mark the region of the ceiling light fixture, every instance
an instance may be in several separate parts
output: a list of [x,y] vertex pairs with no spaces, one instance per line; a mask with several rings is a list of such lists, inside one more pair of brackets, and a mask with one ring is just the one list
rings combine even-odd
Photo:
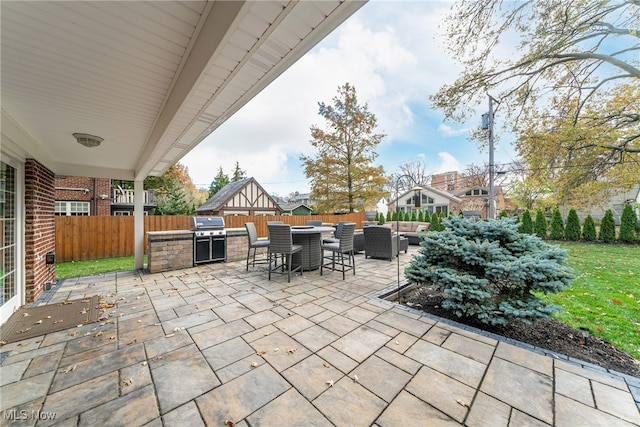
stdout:
[[78,143],[86,147],[92,148],[100,145],[103,140],[103,138],[96,136],[88,134],[82,133],[74,133],[73,135],[76,139]]

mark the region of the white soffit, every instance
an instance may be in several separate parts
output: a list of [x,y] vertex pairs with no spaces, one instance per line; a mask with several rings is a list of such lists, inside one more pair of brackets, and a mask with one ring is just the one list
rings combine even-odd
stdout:
[[[2,121],[11,124],[12,134],[2,136],[59,174],[94,176],[123,179],[141,179],[148,175],[162,174],[316,44],[362,6],[366,1],[313,0],[295,1],[22,1],[2,0],[0,4]],[[81,147],[71,135],[75,132],[93,134],[105,139],[98,148]]]

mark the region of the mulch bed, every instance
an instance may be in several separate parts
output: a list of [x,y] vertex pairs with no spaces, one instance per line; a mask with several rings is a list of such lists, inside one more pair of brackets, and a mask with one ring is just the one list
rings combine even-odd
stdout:
[[460,318],[450,311],[442,308],[441,304],[445,297],[440,293],[428,288],[420,288],[406,292],[402,297],[402,303],[410,307],[433,315],[451,320],[489,332],[590,363],[614,371],[640,378],[640,362],[627,353],[621,351],[609,343],[584,331],[579,331],[554,319],[540,319],[533,325],[527,325],[520,322],[515,322],[506,326],[491,326],[470,318]]
[[100,299],[99,295],[89,298],[65,301],[61,303],[32,307],[23,307],[14,312],[11,316],[0,328],[0,343],[5,344],[64,330],[76,326],[97,321],[100,313],[99,305]]

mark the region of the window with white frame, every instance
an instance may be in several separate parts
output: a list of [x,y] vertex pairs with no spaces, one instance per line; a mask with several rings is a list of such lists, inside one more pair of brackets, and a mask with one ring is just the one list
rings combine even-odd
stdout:
[[90,216],[90,202],[64,201],[55,201],[55,215],[62,216]]

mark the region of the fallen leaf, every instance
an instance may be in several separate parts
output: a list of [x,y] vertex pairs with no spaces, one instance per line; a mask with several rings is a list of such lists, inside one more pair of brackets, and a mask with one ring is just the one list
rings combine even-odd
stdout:
[[258,366],[257,362],[254,362],[250,364],[251,368],[256,368]]
[[70,337],[74,337],[78,335],[78,332],[72,332],[68,334]]
[[258,356],[261,356],[267,353],[266,351],[261,351],[263,350],[259,351],[256,353]]
[[28,317],[31,315],[29,313],[25,312],[24,314],[23,312],[23,317]]
[[62,319],[60,319],[55,321],[52,323],[56,324],[64,322],[64,320]]
[[324,362],[323,365],[325,368],[329,368],[331,366],[326,362]]
[[93,336],[98,337],[103,335],[103,333],[104,332],[100,331],[98,332]]
[[111,336],[110,335],[109,340],[115,340],[116,338],[116,336]]
[[62,305],[66,305],[71,304],[71,302],[67,300],[64,301],[60,304]]
[[462,406],[468,408],[470,408],[470,406],[466,403],[459,399],[457,399],[457,403]]
[[20,334],[28,331],[32,328],[27,328],[23,329],[16,332]]
[[76,369],[76,365],[74,364],[75,365],[70,365],[70,366],[58,372],[65,374],[75,370]]
[[44,322],[42,320],[38,320],[35,324],[41,324]]
[[8,343],[7,342],[3,340],[1,342],[0,340],[0,345],[4,345]]
[[287,350],[288,355],[289,354],[293,354],[297,349],[295,348],[291,348]]
[[353,380],[356,384],[357,382],[358,384],[359,380],[358,376],[354,374]]
[[173,334],[169,334],[165,335],[165,339],[166,338],[174,337],[176,335],[172,333]]
[[326,383],[327,384],[331,387],[334,385],[334,381],[333,380],[330,380],[326,381]]
[[133,382],[131,378],[124,380],[122,384],[124,386],[128,386],[132,385],[132,381]]
[[224,424],[229,427],[235,427],[236,424],[233,421],[229,420],[225,420]]

